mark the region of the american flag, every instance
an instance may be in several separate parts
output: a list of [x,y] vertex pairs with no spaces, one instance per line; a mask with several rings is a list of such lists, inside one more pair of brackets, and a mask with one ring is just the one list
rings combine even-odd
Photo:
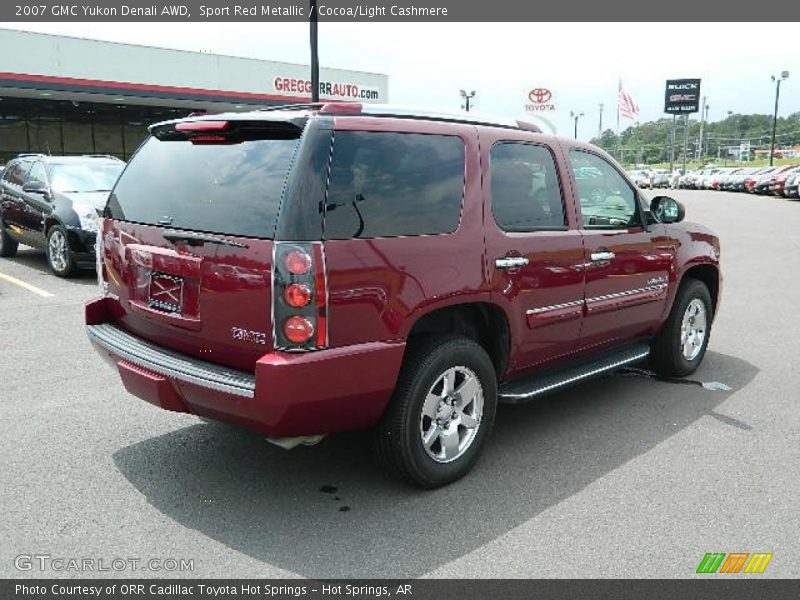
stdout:
[[619,114],[631,120],[635,120],[639,112],[639,108],[633,100],[631,96],[625,92],[622,86],[621,80],[619,84],[618,101],[618,108]]

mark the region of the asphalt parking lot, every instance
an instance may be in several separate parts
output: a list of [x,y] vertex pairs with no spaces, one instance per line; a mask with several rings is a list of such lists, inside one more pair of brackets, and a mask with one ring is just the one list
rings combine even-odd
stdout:
[[[800,344],[800,202],[730,193],[668,191],[687,205],[687,218],[711,226],[723,240],[724,296],[705,363],[691,379],[726,383],[732,391],[720,392],[628,374],[611,376],[524,406],[501,406],[491,444],[476,469],[466,479],[434,492],[423,492],[385,478],[372,460],[368,435],[359,433],[328,437],[319,446],[286,452],[249,433],[156,409],[126,394],[115,372],[94,354],[83,332],[82,305],[97,289],[93,272],[72,281],[50,276],[42,253],[23,248],[16,259],[0,259],[0,409],[3,415],[1,504],[3,508],[0,577],[123,576],[257,577],[691,577],[706,552],[770,552],[775,555],[762,577],[800,577],[800,411],[798,407]],[[192,559],[194,571],[63,572],[16,569],[15,556],[44,553],[55,558]]]

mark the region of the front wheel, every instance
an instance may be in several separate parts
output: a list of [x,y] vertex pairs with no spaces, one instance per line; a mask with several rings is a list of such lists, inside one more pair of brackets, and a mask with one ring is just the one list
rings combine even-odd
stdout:
[[473,467],[488,437],[494,421],[497,401],[497,381],[493,365],[485,350],[469,338],[457,335],[435,335],[410,343],[391,403],[376,431],[377,454],[383,464],[392,474],[425,488],[437,488],[461,478]]
[[653,343],[650,356],[650,361],[656,372],[662,377],[681,377],[691,374],[698,368],[704,357],[709,342],[713,311],[712,300],[707,286],[701,281],[694,279],[688,279],[680,285],[671,313]]
[[55,225],[48,231],[46,252],[48,263],[52,272],[57,276],[62,277],[69,277],[75,273],[76,269],[66,230],[59,225]]

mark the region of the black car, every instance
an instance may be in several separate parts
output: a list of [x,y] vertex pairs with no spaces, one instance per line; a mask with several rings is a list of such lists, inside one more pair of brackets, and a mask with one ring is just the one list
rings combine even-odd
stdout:
[[19,243],[45,250],[50,268],[55,275],[67,278],[81,268],[94,268],[95,262],[94,246],[97,227],[97,209],[104,206],[109,194],[125,165],[123,161],[111,156],[80,156],[70,157],[38,155],[19,155],[8,163],[0,181],[0,257],[15,256]]

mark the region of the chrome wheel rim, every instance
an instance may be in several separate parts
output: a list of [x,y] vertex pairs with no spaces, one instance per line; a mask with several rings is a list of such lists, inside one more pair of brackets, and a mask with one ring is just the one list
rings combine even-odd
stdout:
[[681,327],[681,338],[680,342],[682,355],[688,361],[693,361],[700,353],[703,347],[707,332],[707,313],[704,303],[699,299],[695,298],[689,303],[684,314]]
[[48,244],[48,254],[50,262],[55,271],[61,272],[64,271],[67,265],[67,241],[61,231],[55,229],[51,235]]
[[475,439],[480,426],[484,404],[483,388],[476,374],[470,369],[464,366],[456,366],[448,369],[438,377],[430,389],[423,404],[419,428],[421,441],[427,455],[437,463],[449,463],[463,456]]

